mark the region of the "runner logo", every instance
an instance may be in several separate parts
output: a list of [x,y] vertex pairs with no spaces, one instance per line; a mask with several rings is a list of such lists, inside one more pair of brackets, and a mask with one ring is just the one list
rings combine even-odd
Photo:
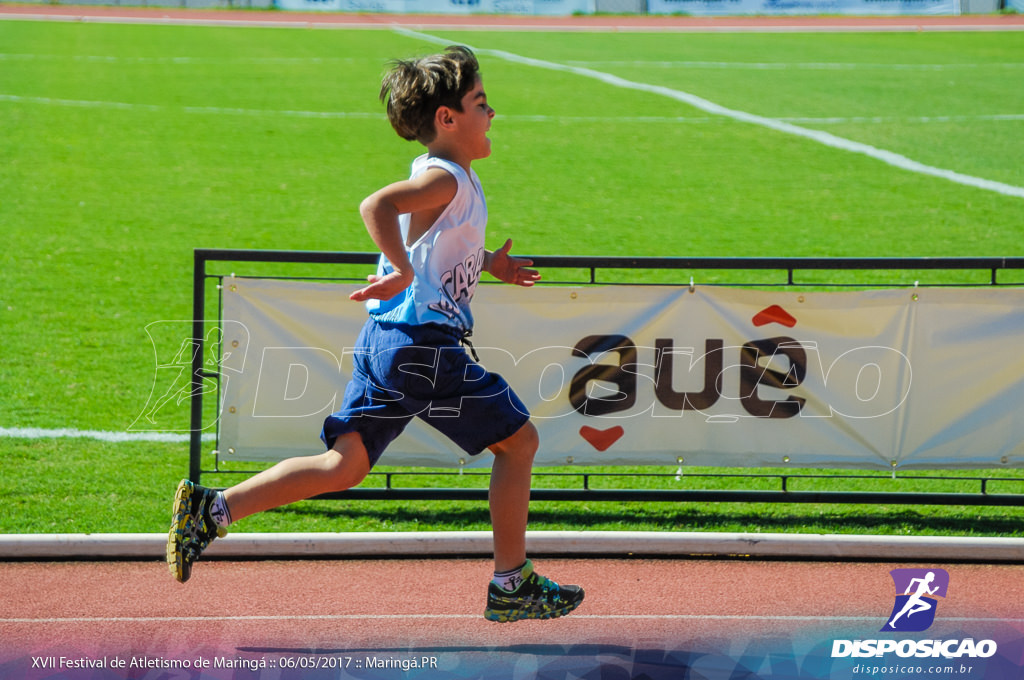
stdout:
[[937,597],[945,597],[949,586],[949,574],[945,570],[936,568],[920,569],[894,569],[890,573],[895,585],[895,603],[886,624],[880,631],[920,632],[928,629],[934,621],[937,607]]
[[[997,642],[990,639],[976,641],[971,637],[950,639],[837,639],[832,642],[831,658],[867,658],[884,659],[893,654],[901,659],[930,659],[991,658],[998,652]],[[937,598],[946,596],[950,579],[948,572],[937,568],[895,569],[890,572],[894,585],[895,599],[891,614],[881,632],[918,632],[926,630],[934,623],[937,607]],[[925,673],[924,666],[874,666],[870,664],[861,664],[854,667],[853,672],[867,674],[904,672],[920,675]],[[974,669],[970,666],[961,666],[961,674],[965,676]],[[936,667],[931,667],[934,674]]]

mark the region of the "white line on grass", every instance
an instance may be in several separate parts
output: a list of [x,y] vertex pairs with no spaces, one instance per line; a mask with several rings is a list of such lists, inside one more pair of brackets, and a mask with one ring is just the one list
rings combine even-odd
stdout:
[[[149,104],[95,100],[84,100],[5,94],[0,94],[0,101],[19,103],[78,108],[107,108],[117,110],[155,112],[173,109],[185,113],[215,115],[276,116],[321,119],[384,119],[384,113],[257,109],[234,107],[191,106],[173,107]],[[777,117],[772,120],[785,122],[821,125],[859,123],[871,124],[897,122],[908,123],[955,123],[1024,121],[1024,114],[983,114],[968,116],[883,116]],[[718,116],[600,116],[532,115],[500,114],[501,119],[516,122],[555,122],[588,123],[592,122],[702,124],[726,122],[725,118]]]
[[1004,121],[1024,121],[1024,114],[983,114],[971,116],[955,115],[933,116],[881,116],[791,117],[778,117],[777,120],[793,123],[822,124],[877,123],[899,122],[904,123],[961,123],[987,121],[993,122]]
[[[824,70],[855,71],[860,70],[923,71],[1023,69],[1024,62],[895,64],[856,62],[760,62],[673,60],[569,60],[567,64],[585,68],[613,67],[751,70]],[[319,64],[331,65],[364,63],[377,65],[377,61],[369,58],[341,57],[248,57],[227,55],[210,57],[192,56],[90,55],[35,53],[0,53],[0,61],[69,61],[85,63],[150,64],[169,65],[217,64],[228,65],[274,65]]]
[[[1024,121],[1024,114],[981,114],[972,116],[958,115],[926,116],[830,116],[823,117],[803,116],[781,116],[771,119],[783,122],[819,125],[842,124],[919,123],[925,124],[940,123],[1008,122],[1015,121]],[[729,120],[721,117],[697,116],[584,116],[503,114],[499,113],[499,119],[520,122],[583,122],[658,123],[679,123],[702,124],[724,122]]]
[[746,70],[835,70],[844,71],[867,70],[908,71],[940,71],[983,68],[1012,69],[1024,68],[1024,62],[1004,62],[989,64],[967,63],[923,64],[897,64],[850,62],[822,63],[816,62],[748,62],[726,61],[615,60],[597,61],[569,60],[567,64],[586,68],[607,67],[668,68]]
[[[269,116],[334,119],[384,119],[383,113],[288,110],[268,110],[231,107],[183,106],[175,109],[186,113],[224,115]],[[172,108],[160,105],[94,100],[83,100],[4,94],[0,94],[0,101],[84,108],[104,108],[153,112],[166,110]]]
[[[808,139],[830,147],[867,156],[903,170],[944,179],[956,183],[1019,198],[1024,198],[1024,188],[928,165],[899,154],[817,130],[809,129],[784,121],[726,107],[693,94],[667,87],[633,81],[600,71],[527,57],[501,50],[473,48],[480,54],[485,54],[510,62],[550,70],[564,72],[591,78],[615,87],[665,96],[711,114],[765,127],[780,132]],[[431,35],[396,26],[392,29],[402,35],[435,44],[447,45],[450,41]]]
[[244,57],[227,55],[212,57],[180,56],[92,55],[29,53],[0,53],[0,61],[71,61],[83,63],[98,63],[180,65],[205,64],[269,65],[324,64],[330,65],[364,63],[378,65],[379,61],[368,58],[342,57]]
[[[166,443],[181,443],[188,442],[190,435],[186,433],[158,432],[120,432],[96,430],[82,430],[71,428],[62,428],[52,429],[28,427],[0,427],[0,438],[17,438],[33,440],[43,439],[74,438],[92,439],[108,443],[145,442]],[[205,434],[201,436],[204,441],[212,441],[215,435]]]

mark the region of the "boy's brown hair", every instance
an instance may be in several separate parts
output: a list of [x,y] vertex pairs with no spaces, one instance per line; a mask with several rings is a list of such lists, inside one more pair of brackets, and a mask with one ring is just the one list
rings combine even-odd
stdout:
[[449,46],[443,53],[410,60],[394,60],[388,73],[384,76],[380,92],[380,100],[386,104],[388,118],[397,133],[406,140],[417,140],[424,144],[432,142],[436,135],[434,120],[437,109],[443,105],[461,113],[461,100],[473,87],[479,72],[479,64],[473,52],[464,46]]

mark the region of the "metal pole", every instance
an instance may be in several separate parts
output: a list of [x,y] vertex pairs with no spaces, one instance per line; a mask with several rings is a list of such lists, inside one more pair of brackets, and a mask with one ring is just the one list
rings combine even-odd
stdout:
[[205,322],[205,273],[206,259],[202,251],[196,250],[194,254],[192,332],[192,349],[190,419],[189,479],[198,484],[201,476],[201,451],[203,399],[203,365]]

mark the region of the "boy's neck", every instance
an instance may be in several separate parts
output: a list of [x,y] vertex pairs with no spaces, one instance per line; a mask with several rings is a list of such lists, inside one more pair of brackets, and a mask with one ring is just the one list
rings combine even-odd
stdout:
[[434,143],[427,145],[428,156],[442,159],[456,164],[462,167],[468,173],[471,167],[472,158],[467,157],[463,154],[458,153],[457,150],[448,145]]

